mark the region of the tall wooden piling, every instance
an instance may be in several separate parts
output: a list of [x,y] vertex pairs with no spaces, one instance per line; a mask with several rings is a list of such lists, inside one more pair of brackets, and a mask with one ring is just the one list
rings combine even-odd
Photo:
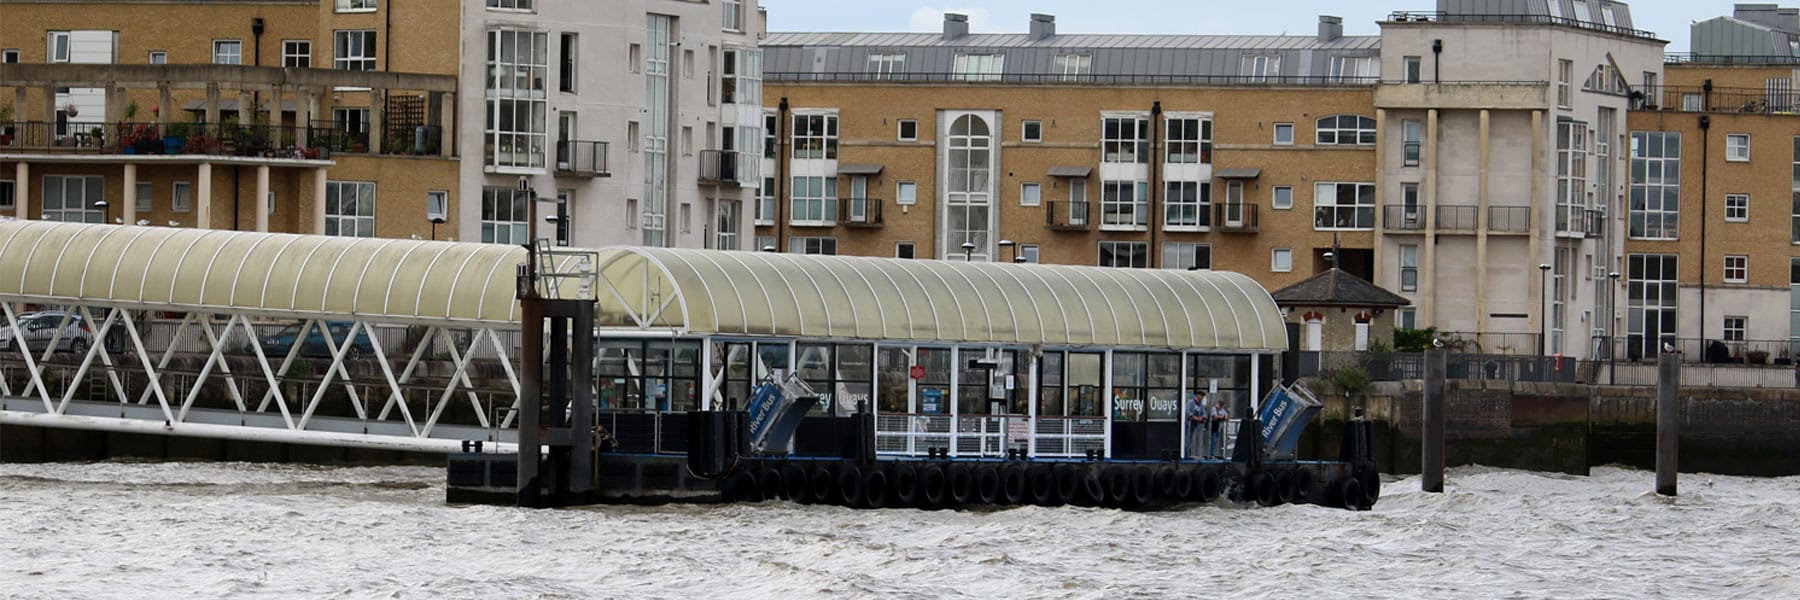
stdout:
[[1421,487],[1423,492],[1442,493],[1445,471],[1444,443],[1445,421],[1443,408],[1446,376],[1446,352],[1441,349],[1426,349],[1425,354],[1425,372],[1423,394],[1423,457]]
[[1657,387],[1657,422],[1656,493],[1667,496],[1677,496],[1678,451],[1679,441],[1679,402],[1678,398],[1681,370],[1681,354],[1666,352],[1659,355]]

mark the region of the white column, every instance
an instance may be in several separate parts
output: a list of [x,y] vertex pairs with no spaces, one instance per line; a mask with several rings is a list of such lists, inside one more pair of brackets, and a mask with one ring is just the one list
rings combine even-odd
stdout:
[[314,170],[313,209],[313,225],[311,231],[301,233],[323,234],[325,230],[326,206],[327,169],[321,167]]
[[30,171],[28,162],[20,161],[15,164],[15,199],[16,217],[21,220],[30,219],[31,192],[30,187]]
[[944,401],[949,403],[950,424],[949,433],[949,456],[954,457],[958,456],[959,420],[959,395],[960,371],[958,367],[960,359],[960,346],[951,346],[950,391]]
[[1028,401],[1027,455],[1036,457],[1036,433],[1038,421],[1039,389],[1040,350],[1034,349],[1028,353],[1028,374],[1027,381],[1028,389],[1027,393]]
[[198,167],[197,181],[194,187],[194,217],[196,222],[193,226],[198,229],[212,229],[212,165],[208,162],[201,162]]
[[127,162],[123,166],[123,182],[121,214],[121,222],[125,225],[132,225],[136,222],[137,186],[137,164]]
[[269,232],[269,204],[267,200],[269,193],[269,184],[270,167],[266,165],[259,165],[256,170],[255,181],[255,193],[252,199],[256,207],[255,213],[256,217],[256,232]]

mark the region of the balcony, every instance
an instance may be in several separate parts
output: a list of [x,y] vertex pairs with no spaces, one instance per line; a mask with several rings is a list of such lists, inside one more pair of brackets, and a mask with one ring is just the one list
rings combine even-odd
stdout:
[[840,200],[839,218],[838,223],[846,227],[859,228],[877,228],[883,226],[883,204],[881,199],[862,197],[864,198],[845,198]]
[[1093,225],[1094,203],[1090,202],[1051,201],[1046,203],[1047,227],[1052,230],[1063,231],[1090,231]]
[[1478,229],[1477,218],[1479,214],[1479,206],[1437,206],[1435,228],[1438,232],[1465,233],[1475,233]]
[[[1634,90],[1631,109],[1637,111],[1695,112],[1725,112],[1763,114],[1791,114],[1800,109],[1800,92],[1780,87],[1770,89],[1760,88],[1681,86],[1653,86]],[[1800,57],[1786,57],[1787,61],[1800,61]],[[1732,64],[1719,62],[1710,64]]]
[[1424,231],[1425,227],[1424,209],[1420,206],[1392,205],[1385,205],[1384,210],[1384,228],[1391,232]]
[[701,150],[700,157],[699,182],[716,185],[728,185],[740,187],[754,187],[759,184],[756,180],[756,163],[761,161],[755,154],[728,150]]
[[607,142],[593,141],[563,140],[556,143],[556,175],[574,177],[610,177],[607,156],[609,147]]
[[1578,205],[1558,206],[1556,229],[1557,237],[1578,238],[1599,237],[1605,233],[1606,215],[1602,210],[1584,208]]
[[259,125],[184,123],[167,124],[124,122],[106,124],[88,123],[13,122],[0,127],[0,153],[38,152],[59,154],[130,155],[182,155],[313,160],[328,159],[336,149],[329,131],[303,127]]
[[1214,208],[1215,212],[1213,225],[1217,231],[1231,233],[1254,233],[1259,230],[1258,217],[1258,205],[1243,203],[1226,202],[1217,204]]
[[1532,228],[1530,206],[1490,206],[1487,225],[1489,233],[1529,234]]
[[1596,238],[1605,234],[1606,226],[1606,214],[1605,210],[1590,209],[1586,209],[1584,213],[1583,225],[1586,236],[1592,238]]

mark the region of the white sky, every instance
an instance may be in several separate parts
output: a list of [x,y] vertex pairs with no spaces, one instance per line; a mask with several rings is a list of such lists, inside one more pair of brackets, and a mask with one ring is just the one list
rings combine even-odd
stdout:
[[[972,31],[983,33],[1024,33],[1030,12],[1055,14],[1060,33],[1294,34],[1307,36],[1316,32],[1318,14],[1343,16],[1347,35],[1378,35],[1376,21],[1397,10],[1433,10],[1435,0],[1268,0],[1243,4],[1221,0],[974,0],[931,1],[893,0],[760,0],[769,13],[769,31],[939,31],[943,11],[969,13]],[[1732,13],[1732,0],[1638,0],[1629,2],[1636,27],[1652,31],[1670,42],[1667,52],[1687,52],[1688,27],[1692,22]]]

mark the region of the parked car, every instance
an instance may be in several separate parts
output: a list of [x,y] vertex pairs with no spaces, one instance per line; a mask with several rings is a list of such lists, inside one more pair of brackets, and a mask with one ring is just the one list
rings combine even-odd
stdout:
[[[347,342],[351,344],[345,352],[346,359],[357,359],[374,353],[374,344],[367,329],[360,329],[352,342],[349,333],[353,325],[349,322],[326,322],[319,326],[309,328],[304,340],[300,340],[300,355],[311,358],[332,358],[331,347],[321,329],[329,330],[332,341],[340,347]],[[302,324],[296,324],[287,327],[274,334],[261,338],[263,354],[273,359],[287,356],[297,340]]]
[[26,348],[35,352],[41,352],[50,344],[52,339],[57,339],[57,350],[78,354],[84,353],[94,344],[94,335],[87,321],[78,315],[62,311],[43,311],[20,316],[18,321],[22,334],[10,326],[0,327],[0,351],[12,351],[21,338]]

